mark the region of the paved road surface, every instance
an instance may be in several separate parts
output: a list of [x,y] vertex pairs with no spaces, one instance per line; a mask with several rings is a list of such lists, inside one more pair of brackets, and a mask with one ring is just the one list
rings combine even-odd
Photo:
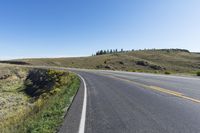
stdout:
[[[123,72],[105,71],[85,70],[80,70],[70,69],[82,76],[85,80],[87,87],[87,99],[85,128],[84,132],[87,133],[200,133],[200,78],[184,77],[149,74],[133,73]],[[81,113],[83,107],[84,91],[83,83],[70,109],[63,125],[60,131],[62,133],[66,132],[71,133],[81,132],[79,126],[81,116],[84,117]]]

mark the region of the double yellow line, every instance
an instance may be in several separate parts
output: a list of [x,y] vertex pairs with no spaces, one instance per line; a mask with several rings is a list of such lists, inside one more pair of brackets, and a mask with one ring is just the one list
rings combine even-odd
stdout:
[[149,86],[148,88],[152,89],[153,90],[161,92],[172,95],[178,97],[192,101],[198,103],[200,103],[200,100],[189,97],[184,95],[184,94],[174,91],[173,91],[166,89],[155,86]]
[[133,81],[126,79],[116,77],[112,76],[111,77],[113,78],[129,82],[133,83],[146,89],[150,89],[151,90],[160,92],[175,96],[181,98],[189,100],[196,103],[200,103],[200,100],[186,96],[182,93],[166,89],[156,86],[151,86],[143,84]]

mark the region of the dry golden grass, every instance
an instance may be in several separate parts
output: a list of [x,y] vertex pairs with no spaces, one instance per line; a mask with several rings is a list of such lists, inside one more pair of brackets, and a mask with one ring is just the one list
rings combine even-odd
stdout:
[[[200,54],[198,53],[192,53],[181,51],[158,50],[157,50],[143,50],[139,51],[136,51],[124,53],[110,54],[103,55],[97,56],[84,57],[70,58],[50,58],[32,59],[28,59],[20,60],[29,63],[33,65],[56,66],[69,67],[82,68],[103,69],[110,69],[117,70],[132,71],[147,72],[164,73],[168,71],[172,73],[196,73],[200,68]],[[137,63],[139,61],[147,62],[146,65],[142,65]]]
[[28,97],[19,91],[23,86],[23,83],[26,77],[28,70],[29,69],[24,69],[17,67],[15,67],[0,65],[0,129],[4,132],[8,132],[13,130],[10,129],[10,125],[12,125],[19,121],[28,111],[29,109],[28,101]]

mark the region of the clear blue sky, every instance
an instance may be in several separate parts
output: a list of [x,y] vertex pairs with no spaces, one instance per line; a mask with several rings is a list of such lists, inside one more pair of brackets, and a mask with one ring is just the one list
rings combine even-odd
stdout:
[[90,55],[100,49],[107,49],[116,48],[133,49],[156,48],[184,48],[193,51],[200,51],[200,0],[0,0],[0,59],[4,59],[30,57],[49,57],[72,56],[83,56]]

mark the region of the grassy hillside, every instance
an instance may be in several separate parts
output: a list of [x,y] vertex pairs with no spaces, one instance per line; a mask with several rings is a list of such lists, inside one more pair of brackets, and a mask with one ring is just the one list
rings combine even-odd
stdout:
[[41,65],[57,66],[70,67],[83,68],[102,69],[120,70],[129,71],[148,72],[163,73],[167,72],[174,73],[195,73],[200,70],[200,54],[198,53],[193,53],[189,52],[186,50],[173,50],[166,49],[162,50],[147,50],[135,51],[120,53],[109,54],[94,56],[87,57],[67,58],[57,58],[49,59],[51,58],[35,59],[25,59],[20,61],[22,61],[29,64],[36,65]]
[[69,105],[79,86],[79,80],[77,76],[69,72],[64,71],[52,70],[34,68],[29,68],[4,65],[0,64],[0,132],[10,133],[19,132],[36,132],[40,133],[51,132],[55,132],[57,128],[62,122],[65,111],[64,109]]

